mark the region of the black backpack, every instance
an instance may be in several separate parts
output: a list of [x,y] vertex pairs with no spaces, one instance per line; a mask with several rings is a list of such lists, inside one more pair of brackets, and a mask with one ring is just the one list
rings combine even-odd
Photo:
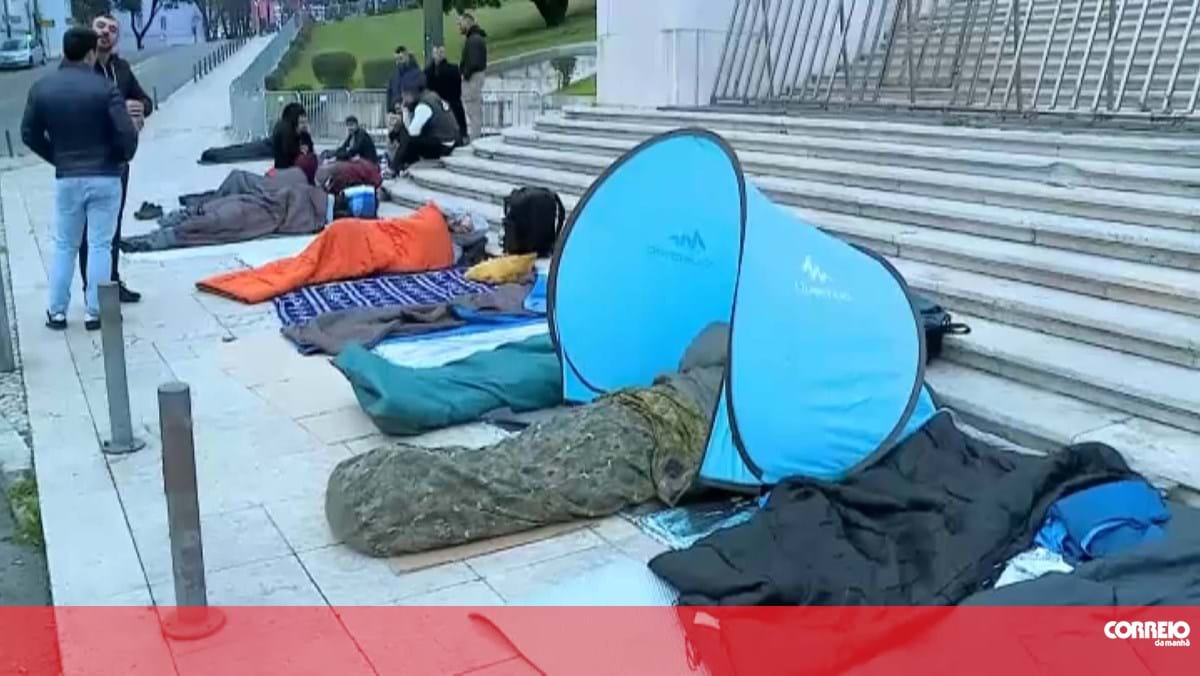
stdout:
[[504,253],[512,255],[535,254],[540,257],[551,256],[566,218],[565,207],[557,194],[545,188],[535,187],[522,187],[515,190],[504,200],[503,239]]
[[912,303],[919,313],[923,323],[926,340],[926,364],[940,356],[942,349],[943,337],[948,334],[960,335],[970,333],[970,327],[966,324],[953,322],[950,314],[943,308],[929,299],[917,294],[912,294]]

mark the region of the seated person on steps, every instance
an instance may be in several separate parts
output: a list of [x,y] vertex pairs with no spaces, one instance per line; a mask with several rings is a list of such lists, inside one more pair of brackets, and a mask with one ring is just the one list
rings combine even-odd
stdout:
[[391,165],[397,174],[404,172],[413,164],[422,159],[438,159],[451,153],[460,139],[458,125],[448,105],[434,92],[424,87],[423,79],[411,78],[406,82],[402,95],[400,116],[389,135],[394,151]]

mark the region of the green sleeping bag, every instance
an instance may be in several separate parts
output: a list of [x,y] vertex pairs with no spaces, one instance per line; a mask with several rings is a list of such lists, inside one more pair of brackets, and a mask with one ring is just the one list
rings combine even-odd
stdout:
[[346,347],[332,363],[348,378],[362,408],[382,432],[392,435],[412,435],[477,420],[486,412],[506,407],[516,412],[536,410],[556,406],[562,402],[562,384],[559,360],[548,335],[540,335],[475,354],[439,367],[415,368],[396,365],[358,345]]

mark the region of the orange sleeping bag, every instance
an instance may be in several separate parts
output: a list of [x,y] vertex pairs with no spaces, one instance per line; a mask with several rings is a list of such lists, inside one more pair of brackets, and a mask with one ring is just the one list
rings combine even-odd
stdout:
[[262,302],[307,285],[359,278],[377,274],[418,272],[450,267],[455,260],[450,232],[442,214],[433,204],[427,204],[406,218],[373,220],[341,219],[334,221],[301,252],[293,257],[277,260],[257,268],[216,275],[196,283],[199,289],[249,303]]

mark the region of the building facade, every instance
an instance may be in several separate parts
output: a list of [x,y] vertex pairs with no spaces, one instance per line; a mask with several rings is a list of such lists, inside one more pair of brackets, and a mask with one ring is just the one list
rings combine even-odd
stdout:
[[650,106],[683,105],[701,105],[709,102],[729,27],[729,19],[736,0],[599,0],[597,7],[598,102],[602,104]]

